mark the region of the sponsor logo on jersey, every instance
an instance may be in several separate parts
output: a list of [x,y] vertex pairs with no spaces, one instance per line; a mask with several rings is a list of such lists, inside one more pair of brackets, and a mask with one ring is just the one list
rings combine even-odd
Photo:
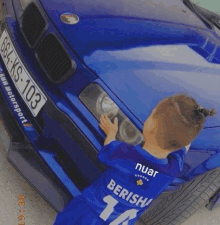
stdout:
[[136,181],[137,185],[143,185],[143,181],[140,179]]

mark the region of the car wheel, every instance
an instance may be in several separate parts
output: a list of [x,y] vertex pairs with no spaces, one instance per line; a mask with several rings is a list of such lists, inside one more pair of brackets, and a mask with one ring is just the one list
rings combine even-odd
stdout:
[[185,183],[181,186],[179,190],[172,192],[163,192],[150,206],[141,216],[135,225],[178,225],[183,223],[188,218],[196,212],[199,207],[208,203],[210,198],[217,192],[220,186],[220,167],[210,171],[205,174],[199,176],[193,180]]

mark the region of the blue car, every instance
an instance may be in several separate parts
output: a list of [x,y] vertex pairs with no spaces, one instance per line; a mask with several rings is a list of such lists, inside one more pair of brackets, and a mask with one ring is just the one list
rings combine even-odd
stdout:
[[[216,111],[220,111],[220,16],[194,4],[189,0],[144,1],[122,0],[105,1],[101,0],[65,0],[61,1],[45,0],[5,0],[3,7],[4,16],[0,25],[0,91],[1,137],[5,143],[8,160],[57,212],[61,211],[71,200],[96,180],[107,168],[96,158],[103,145],[105,136],[99,125],[99,116],[105,112],[112,121],[117,115],[119,122],[119,129],[117,139],[134,145],[143,143],[142,131],[143,123],[160,100],[170,95],[178,93],[187,93],[198,101],[203,106],[208,108],[215,106]],[[191,144],[181,174],[151,205],[136,223],[152,225],[181,224],[203,204],[210,210],[218,206],[220,182],[220,114],[207,120],[201,133]]]

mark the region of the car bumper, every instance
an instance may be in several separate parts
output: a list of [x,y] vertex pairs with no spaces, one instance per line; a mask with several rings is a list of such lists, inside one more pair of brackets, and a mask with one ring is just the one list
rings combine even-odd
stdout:
[[[39,155],[34,147],[28,139],[24,132],[18,124],[8,103],[4,95],[4,91],[1,86],[0,91],[0,103],[1,107],[0,114],[1,121],[0,125],[1,137],[7,152],[7,158],[9,161],[18,171],[42,196],[56,211],[61,211],[65,206],[73,197],[69,190],[68,191],[65,185],[57,179],[57,174],[53,170],[57,166],[52,154],[47,152],[42,149],[40,151],[38,148]],[[50,165],[54,164],[54,168],[50,168],[44,160],[50,160]],[[0,62],[0,74],[4,74],[2,67],[2,62]],[[31,126],[30,126],[25,129],[31,129]],[[56,168],[57,173],[58,168]]]
[[[0,136],[7,154],[7,159],[27,181],[31,186],[35,188],[48,203],[58,212],[62,210],[74,196],[80,193],[77,189],[70,191],[71,187],[67,187],[62,183],[62,178],[68,180],[62,172],[62,170],[54,159],[52,154],[42,149],[38,149],[29,141],[36,136],[36,132],[34,131],[33,127],[29,121],[27,122],[26,126],[21,126],[16,117],[7,97],[7,92],[2,82],[0,81],[0,130]],[[7,12],[13,15],[8,11],[13,10],[12,2],[7,0],[5,7],[1,7],[4,18]],[[1,58],[0,59],[0,77],[9,77],[8,73]],[[1,34],[5,26],[4,19],[0,21],[0,26]],[[60,171],[59,178],[57,176],[58,171]],[[51,162],[49,166],[47,161]],[[11,82],[8,80],[9,86]],[[19,99],[17,99],[18,103]]]

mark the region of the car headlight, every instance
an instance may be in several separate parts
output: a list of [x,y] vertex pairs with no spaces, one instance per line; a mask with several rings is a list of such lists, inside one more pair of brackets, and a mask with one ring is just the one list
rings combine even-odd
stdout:
[[107,114],[109,118],[113,121],[116,116],[118,119],[118,123],[119,129],[116,137],[117,137],[118,140],[126,142],[129,144],[134,145],[140,144],[143,140],[143,136],[142,134],[135,126],[126,116],[113,101],[101,87],[97,84],[93,83],[89,85],[80,93],[79,98],[98,120],[102,114]]
[[102,114],[107,114],[110,119],[116,116],[118,112],[119,109],[117,105],[108,97],[106,93],[104,93],[104,92],[100,94],[97,100],[96,105],[96,109],[100,116]]
[[32,1],[33,0],[20,0],[20,3],[23,11]]

